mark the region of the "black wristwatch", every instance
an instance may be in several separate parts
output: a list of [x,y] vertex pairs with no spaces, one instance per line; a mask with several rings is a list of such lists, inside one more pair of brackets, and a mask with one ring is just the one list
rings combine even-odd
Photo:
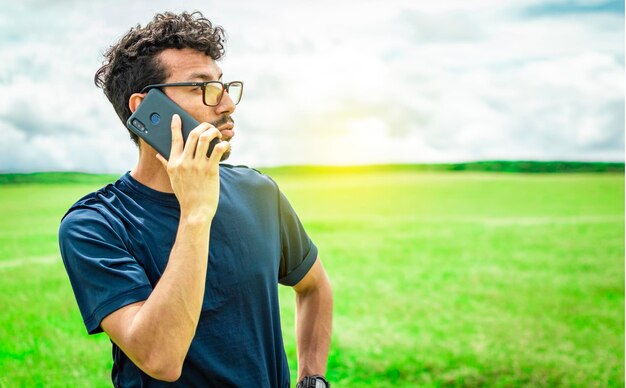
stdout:
[[311,376],[306,376],[299,382],[297,384],[296,388],[330,388],[330,384],[323,376],[317,375],[313,375]]

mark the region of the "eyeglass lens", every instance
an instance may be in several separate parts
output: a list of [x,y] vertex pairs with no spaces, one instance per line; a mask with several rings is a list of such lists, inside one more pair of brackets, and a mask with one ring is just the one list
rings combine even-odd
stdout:
[[242,95],[243,85],[241,82],[232,82],[234,83],[230,83],[228,89],[228,93],[230,97],[235,105],[239,103],[241,99]]
[[[204,96],[206,104],[212,106],[217,105],[220,101],[222,97],[223,92],[223,88],[222,84],[218,83],[208,83],[205,88],[205,92]],[[228,93],[234,104],[238,104],[241,98],[242,94],[243,85],[239,82],[236,82],[229,84]]]

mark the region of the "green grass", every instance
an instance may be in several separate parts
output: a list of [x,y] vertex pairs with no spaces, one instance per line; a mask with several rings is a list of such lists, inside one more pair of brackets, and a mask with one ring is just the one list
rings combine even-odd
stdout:
[[[464,386],[624,386],[624,174],[515,174],[363,169],[338,173],[272,169],[272,174],[293,205],[318,248],[333,285],[335,300],[334,332],[327,376],[335,387]],[[110,343],[105,335],[87,336],[57,250],[56,235],[59,219],[73,201],[101,185],[95,181],[88,184],[4,184],[0,190],[0,386],[110,386]],[[289,288],[281,287],[281,309],[286,348],[295,380],[294,294]]]

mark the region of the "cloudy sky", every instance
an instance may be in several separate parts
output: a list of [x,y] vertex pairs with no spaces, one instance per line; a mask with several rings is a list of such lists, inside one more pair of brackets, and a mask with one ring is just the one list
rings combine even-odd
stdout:
[[[228,31],[227,56],[221,63],[225,80],[244,80],[246,92],[234,115],[237,130],[230,162],[258,167],[291,164],[348,164],[446,162],[498,159],[624,161],[624,3],[616,1],[515,0],[371,1],[181,1],[185,10],[198,10]],[[183,9],[168,1],[25,1],[4,3],[0,19],[0,172],[66,170],[98,172],[123,172],[134,167],[138,153],[106,98],[93,84],[93,75],[102,62],[102,52],[136,23],[145,24],[158,11]]]

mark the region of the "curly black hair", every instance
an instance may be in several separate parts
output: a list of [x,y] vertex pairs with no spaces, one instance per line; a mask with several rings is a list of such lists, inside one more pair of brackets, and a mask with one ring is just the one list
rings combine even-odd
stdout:
[[[177,14],[169,12],[155,14],[153,19],[144,27],[138,25],[130,30],[115,44],[110,47],[104,54],[105,58],[103,64],[97,71],[94,77],[95,86],[102,88],[106,96],[112,104],[117,114],[124,124],[131,114],[128,104],[130,96],[149,84],[162,83],[167,78],[166,69],[156,58],[159,53],[168,48],[191,48],[203,53],[216,61],[224,55],[225,31],[221,26],[215,26],[199,12]],[[136,145],[140,145],[138,136],[129,131],[130,136]]]

